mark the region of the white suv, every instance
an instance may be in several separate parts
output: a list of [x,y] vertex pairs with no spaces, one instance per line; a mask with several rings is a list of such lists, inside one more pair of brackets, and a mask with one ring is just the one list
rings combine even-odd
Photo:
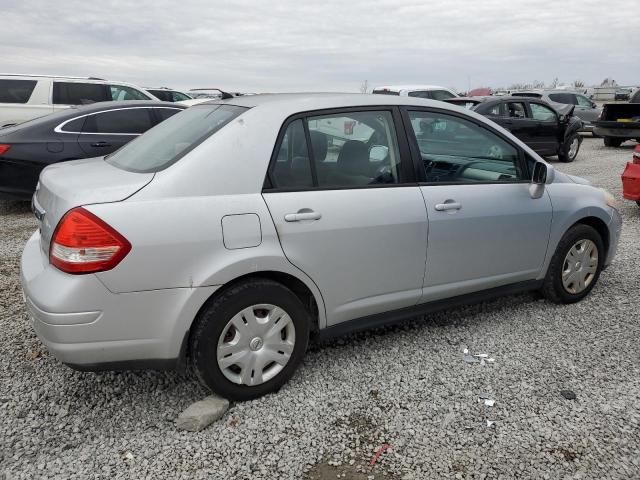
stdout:
[[89,77],[70,77],[35,75],[0,74],[0,128],[43,116],[71,105],[79,105],[103,101],[122,100],[157,100],[156,97],[136,86],[122,82],[115,82]]

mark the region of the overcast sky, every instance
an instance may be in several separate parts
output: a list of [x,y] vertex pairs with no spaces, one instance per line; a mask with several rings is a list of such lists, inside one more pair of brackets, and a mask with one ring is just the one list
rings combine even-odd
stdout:
[[218,87],[233,91],[357,91],[365,79],[370,85],[414,83],[439,84],[460,90],[489,85],[494,87],[539,80],[550,82],[555,76],[566,83],[580,78],[588,84],[600,83],[605,77],[612,77],[620,84],[640,84],[640,29],[638,0],[380,0],[302,0],[217,2],[208,0],[163,1],[131,0],[0,0],[2,24],[0,31],[0,59],[5,72],[91,76],[132,82],[145,86],[170,86],[175,88]]

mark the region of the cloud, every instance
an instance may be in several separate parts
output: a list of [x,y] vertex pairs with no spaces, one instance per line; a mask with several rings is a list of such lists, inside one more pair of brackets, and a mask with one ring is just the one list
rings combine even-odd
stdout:
[[412,83],[440,84],[459,89],[485,85],[502,86],[536,79],[549,81],[556,76],[565,81],[579,79],[595,84],[609,76],[624,84],[640,83],[636,43],[635,0],[620,1],[605,5],[599,0],[543,0],[535,3],[528,0],[442,0],[422,1],[368,0],[304,2],[298,0],[219,2],[192,0],[183,2],[106,0],[99,3],[76,0],[27,0],[3,5],[3,27],[0,33],[0,50],[4,71],[96,76],[149,86],[212,87],[249,91],[333,90],[356,91],[365,79],[369,84]]

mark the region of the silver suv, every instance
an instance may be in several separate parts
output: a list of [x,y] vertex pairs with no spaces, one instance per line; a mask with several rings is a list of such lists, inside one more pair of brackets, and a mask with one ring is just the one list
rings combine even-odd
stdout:
[[554,303],[574,303],[588,294],[615,254],[622,222],[610,195],[581,179],[557,172],[522,142],[481,115],[441,102],[398,96],[325,94],[321,95],[258,95],[200,104],[175,115],[107,157],[56,164],[43,170],[32,207],[41,225],[26,244],[21,263],[21,278],[26,304],[38,336],[58,359],[79,369],[175,368],[189,361],[204,384],[225,397],[243,400],[275,391],[287,381],[301,361],[311,337],[325,337],[367,328],[450,306],[537,288]]

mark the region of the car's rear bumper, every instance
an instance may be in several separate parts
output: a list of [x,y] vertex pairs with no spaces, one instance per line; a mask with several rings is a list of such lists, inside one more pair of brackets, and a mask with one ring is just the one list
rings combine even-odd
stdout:
[[635,139],[640,138],[640,127],[633,127],[629,126],[624,128],[613,128],[607,127],[595,126],[593,132],[597,135],[605,137],[611,137],[629,139]]
[[626,166],[624,171],[621,177],[623,185],[623,196],[625,199],[638,201],[640,198],[640,164],[629,163]]
[[167,367],[178,365],[184,352],[185,339],[194,318],[201,306],[217,287],[181,288],[115,294],[109,291],[95,275],[69,275],[51,266],[40,247],[40,236],[37,231],[26,244],[21,261],[21,280],[26,306],[38,336],[56,358],[77,368],[91,370]]

